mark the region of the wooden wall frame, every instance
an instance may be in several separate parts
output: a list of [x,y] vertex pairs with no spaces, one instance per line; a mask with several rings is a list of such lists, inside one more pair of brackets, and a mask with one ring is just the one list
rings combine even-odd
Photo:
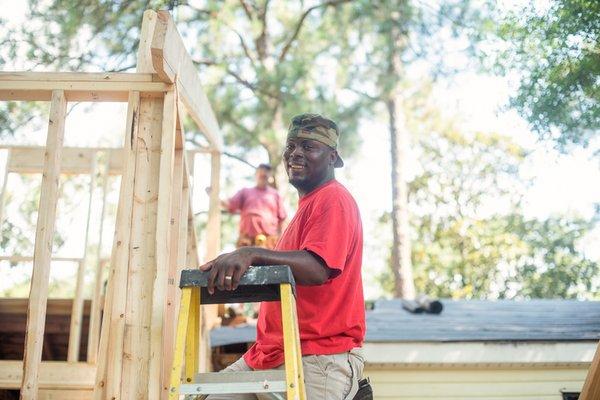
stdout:
[[[42,189],[33,260],[34,267],[29,301],[26,345],[20,380],[21,399],[44,398],[43,391],[72,390],[73,398],[113,399],[166,399],[176,321],[173,316],[179,297],[178,279],[181,268],[199,267],[200,263],[190,196],[189,160],[185,148],[182,118],[184,113],[190,116],[207,139],[209,147],[203,150],[211,155],[211,189],[207,234],[207,257],[216,256],[220,246],[219,182],[222,135],[213,111],[200,83],[199,75],[168,12],[148,10],[144,13],[136,73],[78,73],[0,72],[0,101],[51,101],[47,145],[43,147],[11,147],[5,170],[4,192],[8,173],[30,173],[43,171]],[[121,174],[121,186],[111,260],[97,260],[90,323],[96,332],[100,324],[100,288],[103,267],[108,265],[108,283],[102,317],[102,328],[99,335],[90,333],[87,363],[78,362],[79,332],[81,328],[82,288],[87,256],[76,260],[79,264],[76,295],[73,304],[68,362],[41,362],[41,345],[43,340],[51,249],[58,193],[58,176],[62,174],[90,173],[90,193],[94,193],[96,175],[102,176],[105,186],[108,175]],[[66,106],[69,101],[119,101],[128,103],[124,149],[75,149],[62,147]],[[0,388],[15,388],[15,361],[0,361]],[[208,310],[202,324],[206,341],[206,331],[216,321],[216,310]],[[96,164],[98,150],[109,153],[105,165]],[[210,352],[204,349],[202,366],[210,366]],[[0,199],[0,216],[2,212],[3,194]]]

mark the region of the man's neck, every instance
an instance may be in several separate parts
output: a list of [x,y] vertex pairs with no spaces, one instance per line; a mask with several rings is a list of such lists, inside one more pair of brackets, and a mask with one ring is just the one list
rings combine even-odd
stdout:
[[300,199],[306,196],[325,185],[335,179],[335,177],[332,173],[332,175],[314,187],[310,189],[305,191],[297,188],[298,194]]

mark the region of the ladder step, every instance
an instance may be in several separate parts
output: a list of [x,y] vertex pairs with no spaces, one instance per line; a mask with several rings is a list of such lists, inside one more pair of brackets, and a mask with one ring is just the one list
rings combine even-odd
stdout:
[[278,371],[259,371],[237,372],[229,372],[207,373],[197,374],[193,383],[185,384],[181,384],[179,393],[183,395],[237,394],[250,393],[282,393],[286,392],[286,385],[285,370]]

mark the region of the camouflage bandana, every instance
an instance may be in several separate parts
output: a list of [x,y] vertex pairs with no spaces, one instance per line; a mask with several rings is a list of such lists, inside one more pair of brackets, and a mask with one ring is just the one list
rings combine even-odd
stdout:
[[[287,138],[304,138],[318,141],[336,150],[338,145],[339,137],[339,133],[337,125],[333,121],[323,117],[318,114],[310,114],[302,114],[294,117],[288,129],[288,133]],[[344,163],[338,152],[338,157],[334,165],[335,168],[343,167]]]

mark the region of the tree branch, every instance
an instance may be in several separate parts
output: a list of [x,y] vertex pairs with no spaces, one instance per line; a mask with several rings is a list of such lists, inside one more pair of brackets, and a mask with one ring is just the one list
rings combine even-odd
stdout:
[[256,94],[261,94],[270,98],[278,100],[278,97],[260,88],[248,81],[243,78],[237,73],[226,66],[225,67],[225,63],[219,63],[214,61],[208,60],[193,60],[194,63],[199,65],[214,66],[218,66],[224,69],[227,74],[231,76],[239,83],[252,91]]
[[[223,151],[222,154],[228,157],[232,158],[245,164],[255,169],[258,167],[256,166],[244,159],[240,156],[230,153],[226,151]],[[189,142],[199,147],[203,147],[203,144],[199,143],[195,138],[196,137],[192,137],[188,139],[185,139],[189,141]]]
[[250,61],[256,71],[256,69],[255,58],[251,55],[250,50],[241,34],[233,27],[228,24],[224,24],[236,34],[239,39],[241,45],[246,56]]
[[292,35],[288,40],[284,46],[278,59],[281,63],[289,51],[293,43],[297,38],[300,32],[305,20],[311,12],[317,9],[331,6],[335,6],[344,3],[348,2],[353,0],[330,0],[317,5],[313,6],[309,8],[304,12],[300,18],[297,23],[294,31]]
[[228,157],[232,158],[245,164],[255,169],[258,167],[256,166],[242,158],[241,157],[225,151],[223,151],[222,154]]
[[351,87],[346,87],[346,89],[347,89],[363,97],[364,97],[373,102],[377,102],[382,101],[382,99],[364,92],[353,88]]
[[107,72],[122,72],[133,68],[136,67],[136,64],[131,64],[133,65],[130,65],[116,69],[113,69]]
[[258,90],[255,85],[244,79],[237,73],[224,65],[224,63],[219,63],[214,61],[208,60],[194,60],[193,62],[196,64],[210,66],[219,66],[224,68],[225,72],[229,75],[233,77],[241,84],[256,93]]
[[266,0],[263,9],[258,13],[258,17],[261,23],[262,28],[259,36],[255,40],[255,44],[259,59],[259,60],[264,61],[268,55],[267,46],[267,17],[269,2],[269,0]]
[[245,0],[239,0],[240,3],[246,15],[250,21],[253,21],[254,17],[252,14],[252,12],[249,5],[247,4]]

